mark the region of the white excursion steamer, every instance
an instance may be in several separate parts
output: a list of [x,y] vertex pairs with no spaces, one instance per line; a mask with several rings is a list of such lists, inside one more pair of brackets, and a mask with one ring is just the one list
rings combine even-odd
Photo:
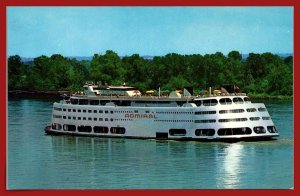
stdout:
[[193,97],[185,90],[184,96],[175,92],[171,93],[169,97],[157,96],[142,96],[139,90],[135,88],[127,86],[104,86],[100,87],[92,84],[85,84],[83,94],[74,94],[67,100],[63,100],[58,103],[53,104],[52,124],[44,129],[47,134],[63,134],[87,136],[110,137],[138,138],[182,140],[254,140],[269,139],[279,135],[267,110],[263,103],[251,103],[250,99],[244,94],[222,94],[199,97]]

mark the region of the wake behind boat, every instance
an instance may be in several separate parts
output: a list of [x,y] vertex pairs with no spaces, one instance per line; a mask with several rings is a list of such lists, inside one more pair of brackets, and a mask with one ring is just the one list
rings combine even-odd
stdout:
[[53,104],[52,122],[51,126],[47,126],[44,131],[48,134],[62,134],[88,136],[157,139],[186,140],[253,140],[270,139],[279,135],[267,110],[263,103],[252,103],[245,93],[229,93],[225,90],[201,96],[194,96],[190,89],[184,89],[183,94],[175,91],[166,96],[154,96],[150,93],[145,96],[136,88],[128,86],[100,86],[92,84],[85,84],[83,93],[78,93],[73,95],[68,99]]

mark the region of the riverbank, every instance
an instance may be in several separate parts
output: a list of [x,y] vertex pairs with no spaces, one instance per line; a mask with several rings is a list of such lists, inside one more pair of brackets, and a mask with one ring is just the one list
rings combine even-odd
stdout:
[[26,98],[43,99],[61,99],[65,96],[69,96],[74,92],[70,91],[58,91],[54,90],[42,91],[38,91],[20,90],[9,90],[8,93],[8,98]]
[[247,96],[248,94],[249,98],[254,99],[263,99],[278,100],[293,100],[293,96],[279,95],[275,95],[259,94],[254,94],[248,93]]
[[[18,90],[9,90],[8,93],[8,98],[27,98],[46,99],[61,99],[65,96],[69,96],[75,92],[73,91],[54,90],[42,91],[38,91]],[[293,98],[293,96],[276,95],[277,96],[272,95],[260,94],[254,94],[248,93],[247,95],[252,99],[261,99],[280,100],[292,100]]]

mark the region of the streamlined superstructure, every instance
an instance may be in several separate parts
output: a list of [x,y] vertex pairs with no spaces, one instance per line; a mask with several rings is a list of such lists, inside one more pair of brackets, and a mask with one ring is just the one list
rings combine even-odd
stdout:
[[188,140],[254,140],[267,139],[275,137],[279,135],[264,103],[252,103],[246,94],[236,93],[221,93],[202,96],[192,96],[188,93],[181,94],[174,92],[167,96],[143,96],[139,90],[133,87],[125,86],[104,86],[100,87],[92,84],[86,84],[84,87],[84,92],[75,94],[68,99],[53,104],[52,125],[45,128],[46,134],[63,134],[104,137],[144,138],[161,139]]

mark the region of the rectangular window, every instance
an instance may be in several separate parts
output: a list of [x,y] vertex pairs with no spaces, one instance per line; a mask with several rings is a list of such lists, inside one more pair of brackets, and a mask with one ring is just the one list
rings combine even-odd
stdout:
[[53,115],[53,118],[62,118],[62,116],[60,115]]
[[214,123],[217,121],[214,119],[209,119],[205,120],[195,120],[195,123]]
[[61,111],[62,111],[62,108],[60,108],[54,107],[54,110]]

